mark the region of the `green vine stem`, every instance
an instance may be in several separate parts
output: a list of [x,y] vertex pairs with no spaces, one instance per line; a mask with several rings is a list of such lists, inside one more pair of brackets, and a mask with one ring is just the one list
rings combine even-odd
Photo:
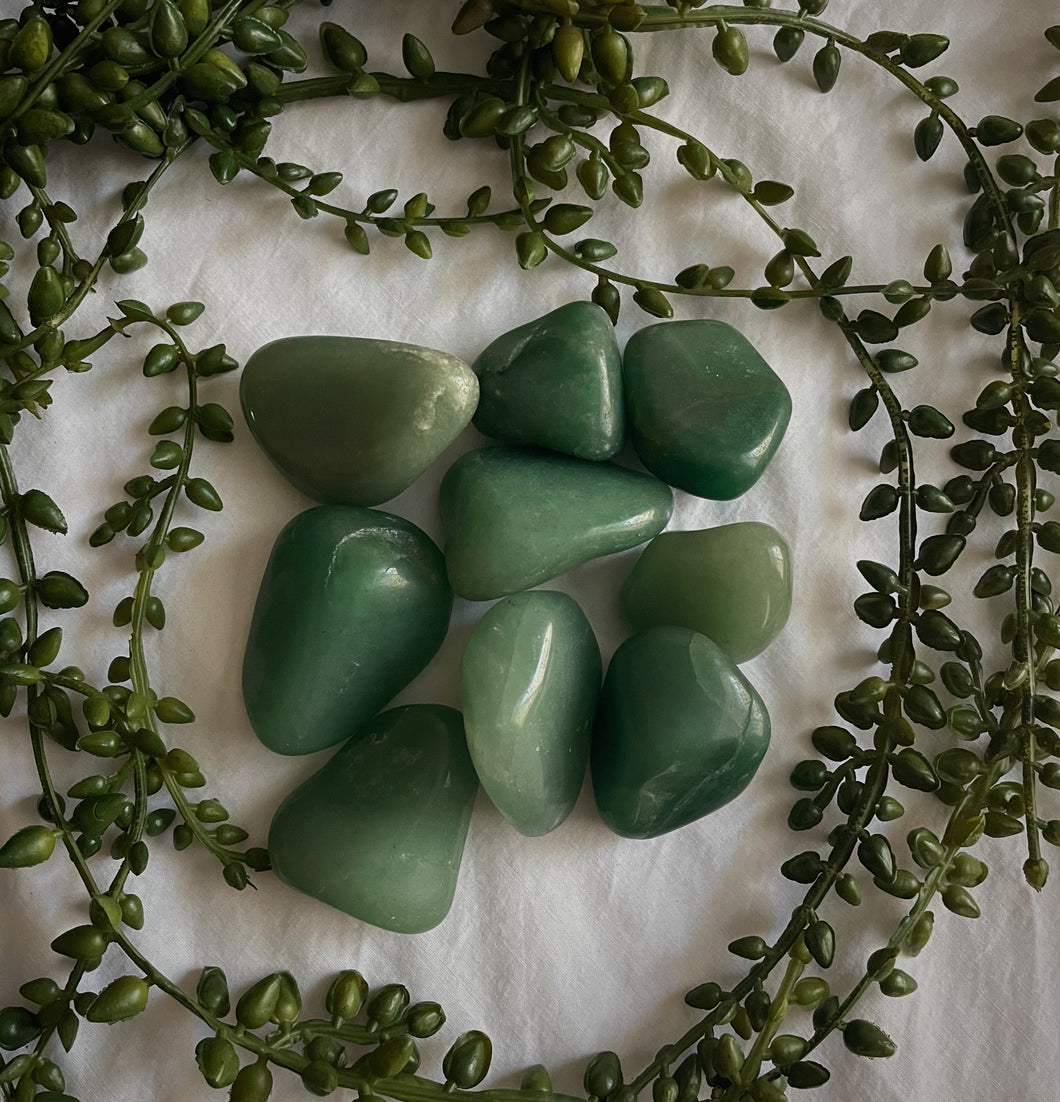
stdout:
[[[1060,631],[1037,550],[1060,551],[1040,473],[1060,471],[1052,414],[1060,405],[1052,359],[1060,349],[1060,248],[1048,235],[1060,226],[1060,185],[1025,156],[990,163],[983,149],[1017,140],[1024,127],[993,115],[972,127],[948,103],[954,86],[910,72],[945,51],[941,36],[882,32],[862,39],[820,19],[828,0],[800,0],[796,11],[766,6],[467,0],[456,21],[491,45],[485,75],[439,71],[418,38],[401,41],[407,77],[369,69],[366,48],[339,24],[319,20],[324,63],[335,72],[298,79],[310,51],[284,28],[295,3],[83,0],[76,5],[28,6],[20,21],[0,21],[0,195],[24,203],[16,220],[33,276],[22,288],[5,244],[0,307],[0,500],[18,580],[0,580],[0,702],[5,716],[24,701],[43,817],[4,843],[0,864],[41,864],[60,842],[86,891],[88,920],[52,942],[69,963],[65,982],[30,980],[0,1016],[0,1088],[6,1099],[64,1090],[54,1039],[69,1049],[80,1021],[115,1024],[143,1011],[150,995],[167,995],[210,1033],[195,1048],[201,1075],[240,1102],[268,1097],[272,1067],[294,1073],[313,1095],[346,1089],[403,1102],[560,1100],[537,1068],[518,1090],[483,1086],[492,1047],[476,1029],[452,1042],[436,1080],[420,1074],[418,1042],[441,1030],[446,1016],[436,1004],[413,1004],[399,982],[370,989],[348,968],[331,982],[323,1016],[305,1013],[291,972],[270,972],[232,1004],[223,971],[207,966],[192,994],[137,947],[143,904],[128,889],[145,873],[155,837],[208,850],[235,889],[269,864],[217,798],[191,795],[206,783],[195,758],[162,735],[194,717],[177,696],[160,696],[147,636],[166,624],[154,580],[171,553],[193,549],[203,534],[177,523],[188,506],[217,512],[221,496],[191,467],[197,439],[230,440],[234,419],[199,386],[236,366],[221,344],[195,353],[182,334],[203,307],[180,301],[161,314],[129,297],[105,329],[68,337],[107,269],[130,279],[146,258],[139,249],[148,197],[175,163],[192,164],[202,146],[221,185],[242,174],[286,197],[301,218],[336,217],[356,252],[370,252],[369,232],[401,239],[420,258],[433,256],[431,232],[515,231],[517,260],[527,270],[549,258],[596,281],[592,297],[617,321],[624,289],[648,316],[671,317],[671,297],[748,301],[764,311],[811,299],[842,335],[863,377],[849,417],[859,432],[882,406],[887,442],[861,517],[872,522],[896,512],[894,564],[858,561],[870,590],[854,603],[858,617],[885,636],[876,654],[883,668],[835,697],[839,723],[814,730],[815,757],[796,766],[789,826],[810,839],[830,815],[828,840],[784,862],[781,874],[805,890],[778,932],[733,941],[741,975],[724,965],[685,997],[697,1020],[628,1079],[610,1051],[590,1060],[582,1086],[591,1102],[631,1102],[650,1086],[655,1102],[774,1102],[788,1090],[824,1085],[834,1035],[858,1056],[889,1056],[895,1045],[875,1024],[853,1017],[876,986],[904,995],[897,957],[924,948],[936,904],[970,918],[986,866],[969,852],[982,835],[1026,834],[1025,878],[1040,891],[1049,872],[1042,844],[1060,844],[1060,820],[1045,820],[1046,789],[1060,787],[1056,652]],[[814,80],[829,92],[845,55],[878,68],[929,110],[914,147],[925,162],[948,129],[967,158],[966,183],[979,191],[964,226],[973,261],[958,279],[941,245],[927,258],[923,282],[849,283],[850,257],[820,265],[814,239],[773,212],[793,189],[752,179],[749,168],[651,111],[667,85],[635,73],[637,36],[661,31],[710,33],[720,68],[739,76],[749,63],[742,28],[787,33],[778,57],[815,38]],[[37,572],[32,529],[65,532],[66,518],[46,494],[20,492],[8,443],[25,417],[54,417],[52,386],[61,367],[81,375],[116,337],[142,325],[163,337],[142,363],[148,377],[184,368],[188,406],[168,406],[152,422],[152,473],[132,478],[89,539],[100,549],[120,537],[137,543],[133,591],[113,612],[129,643],[97,686],[76,666],[54,668],[63,632],[39,629],[40,608],[80,609],[89,594],[65,572]],[[274,116],[330,100],[377,98],[400,104],[449,99],[446,136],[507,163],[515,205],[493,210],[488,186],[470,193],[466,213],[438,214],[425,191],[414,193],[396,214],[397,188],[371,194],[362,208],[326,199],[343,177],[265,156]],[[620,268],[610,241],[561,241],[590,220],[610,181],[619,203],[641,206],[648,158],[639,133],[676,143],[680,165],[698,181],[716,177],[748,206],[780,251],[764,264],[765,285],[740,285],[732,268],[692,265],[667,282]],[[901,330],[953,298],[976,303],[972,327],[1005,341],[1004,380],[993,380],[964,419],[976,436],[950,450],[962,473],[941,488],[916,481],[928,440],[948,440],[956,427],[933,406],[908,407],[896,373],[916,365],[895,343]],[[104,130],[155,162],[148,178],[123,192],[121,217],[89,249],[46,173],[54,143]],[[950,594],[927,580],[948,577],[980,520],[991,513],[1012,518],[990,568],[968,590],[974,597],[1006,597],[1005,666],[988,674],[979,642],[945,612]],[[903,914],[842,993],[823,978],[834,956],[833,897],[856,904],[859,865],[880,892],[908,901]],[[892,793],[902,787],[933,793],[948,808],[941,836],[917,826],[905,838],[916,872],[904,867],[883,824],[903,813]],[[77,751],[97,769],[61,793],[52,775],[51,756]],[[1040,119],[1026,127],[1034,153],[1060,152],[1060,127]],[[132,970],[96,992],[83,986],[106,953]],[[566,202],[567,166],[593,166],[577,180],[595,206]],[[917,511],[949,514],[944,532],[922,536]],[[115,866],[104,880],[94,854],[107,842]],[[950,741],[931,757],[926,748],[939,730]],[[812,1010],[812,1028],[794,1018],[795,1007]],[[881,310],[846,307],[870,295]],[[594,128],[604,120],[616,127],[608,142]]]

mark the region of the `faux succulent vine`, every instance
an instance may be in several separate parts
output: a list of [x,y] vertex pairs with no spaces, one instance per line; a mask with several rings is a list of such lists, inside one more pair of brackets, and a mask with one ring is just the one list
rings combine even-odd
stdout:
[[[8,720],[4,756],[30,750],[40,785],[38,813],[1,845],[0,868],[15,869],[68,859],[83,889],[83,917],[53,941],[54,965],[43,978],[27,977],[0,1016],[0,1093],[4,1099],[69,1099],[62,1064],[83,1023],[121,1023],[168,997],[200,1022],[194,1055],[206,1083],[243,1102],[269,1098],[274,1078],[300,1078],[308,1092],[418,1102],[479,1093],[494,1102],[545,1102],[556,1097],[544,1067],[534,1067],[517,1090],[485,1086],[492,1055],[487,1034],[471,1029],[450,1042],[440,1068],[419,1068],[417,1041],[440,1032],[446,1016],[435,1002],[413,1002],[400,980],[372,987],[353,969],[337,973],[320,1008],[304,1008],[294,975],[275,970],[233,998],[221,967],[205,966],[194,990],[183,988],[137,948],[145,911],[137,890],[158,844],[205,849],[237,890],[268,870],[268,858],[212,793],[224,790],[178,742],[192,709],[153,681],[145,640],[167,622],[155,575],[202,542],[195,515],[221,510],[221,496],[195,465],[198,442],[232,440],[233,416],[211,396],[212,379],[238,367],[221,343],[201,348],[191,335],[204,305],[180,300],[157,312],[135,297],[150,195],[177,159],[199,159],[222,185],[247,176],[286,196],[298,218],[329,220],[360,255],[402,244],[420,258],[471,232],[508,232],[522,268],[564,262],[584,272],[586,292],[616,320],[622,308],[670,318],[677,296],[742,298],[767,311],[814,299],[865,375],[848,408],[851,430],[887,423],[878,481],[860,508],[863,521],[894,517],[895,550],[888,562],[859,561],[866,588],[854,610],[875,635],[882,669],[837,694],[835,712],[811,733],[814,753],[794,769],[789,824],[804,847],[780,867],[798,894],[785,927],[741,936],[729,948],[746,967],[735,979],[729,961],[686,993],[691,1027],[637,1072],[608,1050],[589,1059],[582,1084],[588,1102],[630,1102],[650,1090],[654,1102],[774,1100],[827,1082],[839,1045],[862,1057],[888,1057],[896,1043],[858,1009],[870,988],[905,997],[917,986],[899,962],[926,946],[937,909],[977,917],[976,888],[988,874],[974,847],[981,837],[1010,838],[1031,888],[1043,889],[1060,826],[1050,789],[1060,788],[1060,626],[1042,553],[1060,552],[1047,476],[1059,473],[1060,223],[1058,77],[1034,80],[1041,117],[963,119],[950,104],[958,85],[937,68],[949,44],[940,34],[878,31],[862,39],[825,20],[829,1],[643,4],[621,0],[465,0],[452,29],[482,44],[480,73],[437,71],[428,46],[410,34],[400,41],[405,73],[377,72],[356,33],[356,10],[317,13],[319,43],[310,50],[285,28],[296,0],[43,0],[0,22],[0,191],[5,213],[0,251],[0,527],[11,565],[0,583],[0,711]],[[818,89],[830,93],[846,64],[875,66],[924,106],[912,140],[917,158],[929,162],[949,131],[966,156],[965,264],[940,243],[928,252],[918,279],[852,285],[850,256],[829,257],[784,213],[794,189],[766,179],[655,113],[668,82],[636,66],[640,36],[664,29],[708,36],[719,69],[737,77],[749,67],[748,36],[771,43],[779,61],[809,66]],[[99,685],[88,680],[59,625],[41,629],[42,610],[92,609],[85,587],[69,573],[37,566],[37,535],[68,530],[62,508],[14,466],[10,445],[28,419],[62,417],[56,378],[88,371],[116,336],[151,332],[143,375],[181,374],[186,397],[156,414],[150,463],[100,515],[87,543],[134,552],[135,571],[111,618],[129,641]],[[271,121],[287,108],[328,97],[448,102],[444,135],[508,166],[510,195],[477,187],[460,210],[438,213],[425,190],[404,198],[391,188],[344,207],[342,174],[269,157]],[[671,140],[675,166],[697,181],[718,177],[776,237],[756,281],[738,286],[732,265],[694,263],[665,280],[645,279],[617,265],[615,244],[587,232],[598,205],[644,203],[655,139]],[[902,339],[935,305],[958,298],[969,304],[971,326],[995,340],[1003,368],[962,418],[974,435],[949,449],[958,472],[941,486],[919,480],[913,461],[956,428],[937,407],[903,404],[900,374],[917,365]],[[129,182],[112,226],[82,226],[75,195],[52,194],[48,161],[67,142],[88,163],[105,134],[129,149]],[[827,977],[837,950],[831,912],[876,891],[904,901],[905,912],[850,983],[832,986]],[[947,611],[962,561],[986,513],[1003,519],[992,562],[970,584],[975,598],[1004,597],[1001,662]],[[946,810],[942,829],[906,825],[904,847],[894,843],[901,788],[934,793]],[[105,269],[124,275],[128,292],[99,331],[85,328],[81,310]],[[62,787],[52,778],[57,760],[75,759],[80,779]],[[102,987],[92,975],[104,958],[124,963]],[[306,77],[307,52],[324,57],[325,71]],[[78,1088],[105,1098],[105,1083]],[[1060,49],[1060,26],[1045,34]]]

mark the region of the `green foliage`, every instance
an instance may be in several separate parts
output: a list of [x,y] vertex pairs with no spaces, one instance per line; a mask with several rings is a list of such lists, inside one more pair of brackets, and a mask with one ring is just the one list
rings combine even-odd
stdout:
[[[0,1047],[17,1054],[0,1071],[6,1096],[59,1097],[65,1088],[59,1066],[39,1053],[75,1042],[80,1020],[116,1024],[143,1011],[149,997],[176,996],[207,1024],[194,1055],[205,1081],[238,1102],[268,1098],[273,1086],[271,1030],[285,1037],[282,1063],[315,1096],[351,1088],[367,1098],[387,1096],[387,1080],[413,1071],[425,1099],[477,1088],[490,1071],[492,1042],[473,1028],[448,1041],[437,1082],[420,1072],[416,1039],[440,1032],[446,1013],[394,982],[372,989],[355,970],[340,971],[326,990],[323,1018],[308,1017],[296,979],[283,969],[252,983],[234,1003],[221,968],[205,968],[192,999],[153,965],[140,966],[126,934],[144,925],[143,903],[125,890],[127,877],[146,875],[155,838],[208,851],[228,885],[241,890],[269,861],[213,794],[196,758],[167,742],[172,726],[195,720],[182,698],[153,684],[142,644],[170,618],[153,588],[156,573],[202,543],[223,496],[198,470],[197,442],[226,443],[235,435],[233,416],[203,388],[238,367],[222,343],[196,350],[185,338],[204,304],[181,300],[160,311],[127,297],[102,332],[78,332],[80,306],[104,265],[127,278],[144,264],[151,188],[193,142],[208,148],[208,170],[219,184],[278,190],[301,219],[336,223],[356,262],[386,237],[427,261],[444,240],[484,229],[511,233],[519,266],[571,264],[591,280],[591,297],[617,322],[624,294],[652,318],[671,318],[677,296],[741,298],[764,310],[811,298],[849,346],[863,375],[846,412],[851,430],[885,434],[878,485],[866,485],[860,517],[896,531],[893,566],[862,559],[857,568],[869,587],[853,604],[882,664],[834,699],[838,722],[813,729],[814,756],[795,766],[789,822],[811,845],[780,864],[784,879],[807,890],[783,930],[735,938],[729,947],[745,974],[697,984],[685,997],[702,1021],[694,1052],[670,1046],[627,1084],[618,1055],[602,1051],[587,1064],[583,1087],[590,1098],[629,1102],[650,1082],[654,1102],[694,1102],[703,1089],[770,1102],[785,1095],[768,1059],[795,1090],[824,1085],[830,1071],[810,1056],[830,1033],[861,1057],[888,1057],[895,1043],[811,972],[854,960],[824,910],[877,891],[907,903],[907,913],[850,987],[854,1003],[871,983],[892,998],[912,993],[917,984],[894,960],[925,949],[933,926],[932,900],[962,918],[981,914],[973,893],[988,871],[968,850],[982,835],[1015,841],[1026,881],[1040,891],[1049,871],[1039,843],[1060,844],[1060,821],[1040,809],[1060,781],[1060,667],[1052,657],[1060,632],[1042,559],[1060,552],[1060,523],[1046,518],[1054,496],[1037,481],[1059,471],[1060,236],[1056,182],[1046,161],[1060,151],[1060,124],[1050,116],[1021,122],[992,113],[969,125],[950,108],[958,84],[940,73],[918,78],[949,46],[941,34],[876,31],[864,40],[822,21],[828,0],[799,0],[797,11],[753,1],[723,19],[698,3],[620,4],[467,0],[455,15],[454,32],[482,32],[488,77],[437,72],[430,47],[409,33],[399,41],[404,74],[369,73],[366,46],[341,24],[320,19],[315,32],[328,74],[299,82],[308,52],[285,27],[288,5],[83,0],[0,21],[0,193],[28,275],[15,286],[12,246],[1,242],[0,535],[16,548],[17,574],[0,582],[0,715],[23,703],[36,754],[72,754],[89,772],[60,795],[43,769],[40,816],[0,845],[0,869],[29,869],[68,849],[86,888],[88,921],[57,936],[51,948],[72,964],[69,983],[31,979],[19,993],[36,1006],[0,1009]],[[961,234],[974,259],[958,278],[946,243],[931,248],[919,278],[851,288],[852,257],[830,258],[804,228],[780,225],[771,213],[795,194],[652,113],[671,83],[638,70],[638,32],[706,26],[720,81],[748,70],[756,38],[771,26],[776,57],[807,67],[818,90],[842,96],[846,65],[878,64],[919,97],[911,153],[928,163],[946,140],[963,148],[972,198]],[[37,626],[43,608],[69,618],[91,598],[73,574],[35,567],[26,551],[68,531],[61,507],[41,488],[17,492],[10,445],[24,415],[49,416],[55,373],[88,371],[116,334],[151,335],[139,374],[187,392],[152,418],[147,466],[103,512],[88,542],[127,555],[135,574],[112,618],[122,641],[101,686],[66,662],[62,626]],[[321,97],[449,100],[444,134],[478,158],[499,152],[510,169],[514,205],[496,208],[490,187],[476,187],[457,211],[437,213],[425,190],[403,198],[392,187],[350,200],[345,173],[270,158],[271,120],[291,103]],[[651,206],[655,149],[667,140],[688,186],[747,205],[775,238],[756,264],[765,286],[739,286],[734,267],[693,257],[668,284],[613,267],[621,246],[584,230],[602,205]],[[956,413],[922,403],[906,407],[897,386],[919,361],[893,342],[947,302],[966,307],[971,327],[1003,351],[1003,375],[983,385],[948,456],[961,470],[943,486],[913,482],[913,461],[957,434]],[[93,132],[110,131],[135,163],[116,223],[84,237],[97,256],[78,253],[75,210],[45,194],[52,151],[64,141],[90,159]],[[944,608],[961,587],[999,609],[1001,667],[984,669],[983,647]],[[890,784],[934,800],[942,825],[908,827],[905,841],[915,869],[903,869],[883,825],[906,814]],[[984,511],[1007,520],[994,558],[964,585],[958,570]],[[126,955],[135,969],[92,992],[81,981],[107,954]],[[814,1035],[777,1031],[790,1008],[812,1011]],[[103,891],[90,874],[99,852],[118,863],[113,887]],[[1037,104],[1060,101],[1060,77],[1037,87]],[[541,1068],[522,1089],[551,1090]]]

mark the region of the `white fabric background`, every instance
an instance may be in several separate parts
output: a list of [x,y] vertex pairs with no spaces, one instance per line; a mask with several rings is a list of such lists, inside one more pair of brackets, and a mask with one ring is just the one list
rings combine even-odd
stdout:
[[[289,967],[318,1005],[331,971],[357,966],[372,983],[405,982],[415,998],[441,1001],[450,1020],[423,1063],[433,1073],[447,1044],[463,1029],[484,1028],[495,1040],[494,1085],[513,1085],[527,1064],[546,1062],[559,1088],[578,1093],[585,1059],[604,1047],[619,1051],[631,1075],[694,1021],[681,994],[707,977],[732,982],[741,974],[724,946],[742,933],[775,934],[799,896],[776,872],[783,858],[823,839],[786,831],[789,768],[808,752],[808,731],[832,720],[831,697],[873,670],[874,637],[849,611],[863,584],[852,564],[861,557],[896,560],[893,523],[858,524],[857,505],[874,482],[881,426],[854,437],[846,430],[846,402],[863,381],[843,343],[810,305],[769,313],[721,301],[677,305],[678,317],[723,317],[741,328],[786,381],[795,402],[791,427],[770,471],[743,499],[722,504],[680,496],[672,527],[691,528],[753,518],[773,523],[791,542],[796,577],[793,617],[775,646],[746,666],[773,715],[773,747],[753,784],[739,801],[692,827],[652,842],[622,841],[601,825],[587,789],[570,820],[544,840],[519,837],[483,797],[478,800],[452,914],[435,931],[411,938],[373,930],[260,875],[255,892],[233,893],[204,854],[158,847],[140,887],[148,917],[139,943],[169,975],[190,988],[204,964],[223,964],[235,991],[274,968]],[[136,276],[108,281],[90,308],[103,317],[112,298],[134,296],[156,305],[199,297],[208,311],[189,334],[201,347],[222,339],[241,362],[266,339],[309,332],[377,336],[435,346],[470,360],[497,334],[591,291],[591,282],[553,260],[531,274],[515,266],[512,236],[487,230],[457,242],[435,237],[435,260],[424,264],[395,241],[374,238],[371,258],[351,254],[330,222],[302,223],[279,196],[249,181],[219,189],[196,151],[151,199],[143,243],[152,264]],[[827,258],[853,253],[856,281],[917,278],[929,247],[947,242],[961,271],[962,158],[951,136],[928,167],[914,158],[911,133],[924,108],[865,62],[846,56],[837,90],[821,97],[809,75],[811,44],[785,68],[770,53],[771,31],[751,31],[752,69],[737,81],[711,63],[709,33],[637,37],[638,72],[666,74],[674,94],[661,110],[755,172],[797,187],[781,218],[814,234]],[[863,1009],[899,1042],[889,1061],[854,1059],[833,1039],[821,1054],[834,1079],[814,1097],[1047,1102],[1057,1096],[1055,881],[1037,899],[1021,880],[1022,841],[984,844],[993,874],[976,893],[985,915],[975,923],[939,912],[933,943],[908,967],[921,991],[901,1001],[870,995]],[[214,793],[260,841],[277,801],[324,759],[279,759],[256,743],[238,696],[241,652],[258,581],[275,533],[309,502],[283,483],[241,426],[234,446],[201,446],[198,469],[220,488],[225,512],[183,519],[205,527],[207,542],[158,576],[172,623],[153,645],[157,688],[189,700],[200,721],[169,736],[199,757]],[[48,490],[66,511],[72,534],[39,539],[40,566],[74,570],[94,593],[89,613],[46,620],[69,625],[70,657],[99,679],[125,641],[109,625],[111,608],[128,590],[132,557],[118,544],[90,553],[85,539],[128,478],[147,469],[149,419],[166,403],[183,401],[177,379],[143,380],[138,369],[145,337],[111,346],[90,375],[59,378],[53,411],[20,429],[14,452],[23,486]],[[464,196],[485,182],[503,196],[505,161],[488,143],[447,143],[439,134],[445,106],[332,101],[298,108],[276,119],[271,155],[347,173],[337,198],[354,206],[378,187],[428,191],[440,210],[462,211]],[[833,0],[828,17],[862,34],[882,25],[949,34],[953,48],[927,72],[952,74],[963,87],[954,104],[968,121],[994,111],[1026,120],[1043,114],[1030,97],[1055,71],[1056,54],[1039,33],[1059,15],[1055,4],[960,0]],[[754,285],[775,242],[718,184],[697,185],[674,166],[673,148],[658,144],[639,212],[618,206],[589,227],[595,236],[615,235],[627,268],[664,277],[692,262],[733,263],[739,285]],[[202,1030],[158,996],[140,1020],[112,1029],[85,1025],[67,1066],[70,1093],[116,1102],[207,1097],[191,1055]],[[0,888],[0,1006],[12,1002],[26,977],[63,974],[47,943],[85,913],[72,870],[58,857],[39,870],[4,874]],[[965,305],[954,301],[902,339],[923,366],[898,381],[907,406],[931,399],[955,421],[992,374],[996,344],[968,330]],[[487,43],[448,35],[452,4],[336,5],[327,16],[349,25],[369,46],[371,67],[400,72],[399,34],[411,29],[433,48],[440,68],[480,68]],[[102,239],[118,188],[145,168],[100,140],[97,159],[57,156],[52,191],[83,213],[77,232]],[[869,892],[860,910],[829,912],[838,930],[837,990],[887,937],[901,905]],[[557,583],[584,601],[608,657],[623,634],[613,597],[633,558],[625,554],[581,567]],[[35,783],[21,723],[3,725],[0,835],[33,820]],[[462,646],[479,608],[458,601],[449,641],[428,669],[399,699],[460,704],[456,679]],[[390,507],[438,536],[434,492],[450,460],[475,440],[471,432]],[[896,838],[918,822],[942,823],[939,806],[910,796]],[[945,445],[923,447],[921,478],[949,478]],[[236,375],[211,383],[212,397],[238,409]],[[620,341],[650,320],[627,302],[619,327]],[[274,1099],[303,1098],[299,1083],[278,1076]],[[968,586],[985,559],[968,555]],[[114,975],[110,960],[92,981]]]

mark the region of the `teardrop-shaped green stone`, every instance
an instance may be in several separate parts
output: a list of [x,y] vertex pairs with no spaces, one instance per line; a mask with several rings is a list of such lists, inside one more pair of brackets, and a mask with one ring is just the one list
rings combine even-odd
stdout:
[[444,919],[451,907],[478,783],[465,744],[460,712],[443,706],[422,704],[392,709],[376,717],[322,767],[283,801],[273,817],[268,842],[271,863],[278,877],[286,883],[365,922],[399,933],[418,933],[434,927]]
[[441,645],[447,630],[452,602],[441,553],[429,537],[409,521],[386,513],[350,506],[318,506],[295,517],[279,534],[264,572],[248,636],[243,667],[243,696],[250,721],[262,744],[281,754],[307,754],[342,742],[391,700],[427,663]]
[[781,631],[790,613],[792,594],[790,555],[785,541],[772,526],[757,522],[741,522],[703,530],[665,532],[654,538],[641,553],[620,593],[622,611],[635,630],[662,623],[688,627],[712,638],[735,662],[743,662],[762,652]]
[[440,513],[445,536],[445,563],[454,592],[470,600],[487,600],[533,587],[589,559],[631,548],[651,538],[665,527],[673,507],[672,490],[658,479],[608,463],[599,463],[526,449],[497,447],[468,452],[451,466],[440,487]]
[[756,690],[723,651],[708,637],[681,627],[660,626],[646,629],[625,641],[614,654],[604,682],[596,719],[590,766],[597,805],[606,824],[619,835],[634,838],[653,838],[691,823],[728,803],[747,787],[769,746],[770,726],[767,710]]
[[483,788],[499,811],[525,836],[540,836],[556,828],[575,806],[586,772],[593,719],[601,678],[601,655],[590,624],[574,600],[564,593],[538,590],[516,594],[499,601],[478,621],[466,647],[462,668],[463,707],[468,747]]
[[623,353],[623,372],[630,433],[635,450],[647,469],[673,486],[704,498],[729,499],[739,496],[759,479],[779,445],[791,415],[791,399],[785,385],[751,344],[734,327],[716,320],[690,320],[651,325],[633,334]]
[[321,502],[376,506],[400,494],[442,453],[470,421],[478,398],[478,380],[467,364],[452,355],[424,347],[376,339],[333,336],[305,336],[280,339],[263,346],[248,359],[241,376],[240,393],[243,412],[254,437],[276,467],[301,491]]
[[496,338],[471,365],[480,380],[480,402],[474,418],[475,427],[484,434],[509,443],[535,445],[584,459],[607,460],[621,450],[625,434],[621,360],[613,328],[603,308],[586,301],[575,301]]

